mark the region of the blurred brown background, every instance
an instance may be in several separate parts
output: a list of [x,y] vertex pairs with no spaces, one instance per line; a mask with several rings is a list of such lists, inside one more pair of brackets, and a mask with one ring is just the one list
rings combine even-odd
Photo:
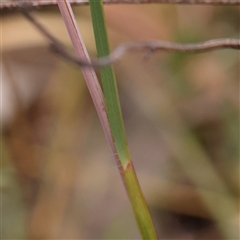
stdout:
[[[106,141],[82,75],[80,69],[59,58],[49,51],[48,43],[29,22],[16,12],[4,11],[1,16],[2,41],[1,46],[2,116],[1,191],[2,239],[139,239],[140,237],[129,203],[112,155]],[[223,233],[227,231],[230,239],[238,239],[239,235],[239,56],[238,50],[221,50],[202,54],[156,53],[144,61],[144,53],[127,54],[119,63],[114,65],[116,73],[126,130],[132,156],[139,179],[154,219],[160,239],[223,239]],[[147,5],[119,5],[105,6],[111,49],[126,41],[147,40],[166,40],[174,42],[188,43],[226,37],[239,38],[239,8],[231,6],[186,6],[146,4]],[[34,16],[55,36],[71,48],[69,38],[57,7],[38,9]],[[91,56],[96,57],[95,45],[91,22],[89,7],[78,6],[74,8],[79,27]]]

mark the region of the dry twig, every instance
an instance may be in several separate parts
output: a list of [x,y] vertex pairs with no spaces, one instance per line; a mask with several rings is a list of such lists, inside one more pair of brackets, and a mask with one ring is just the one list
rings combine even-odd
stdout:
[[173,43],[165,41],[144,41],[124,43],[120,45],[108,56],[93,60],[90,63],[84,60],[78,59],[70,54],[62,43],[50,33],[31,15],[26,5],[22,5],[21,11],[28,20],[51,42],[51,49],[65,59],[81,67],[90,67],[99,68],[108,66],[112,64],[121,59],[122,56],[129,52],[144,50],[149,52],[147,53],[152,53],[157,51],[180,52],[203,52],[215,50],[220,49],[240,49],[240,40],[227,38],[221,39],[216,39],[198,43],[187,44]]
[[[147,4],[151,3],[166,4],[189,4],[194,5],[198,4],[205,5],[240,5],[240,0],[103,0],[104,4],[142,4],[147,3]],[[1,0],[0,7],[0,9],[11,9],[18,8],[19,4],[24,2],[31,3],[33,7],[57,5],[57,0]],[[70,4],[83,5],[88,5],[90,1],[86,0],[68,0]]]

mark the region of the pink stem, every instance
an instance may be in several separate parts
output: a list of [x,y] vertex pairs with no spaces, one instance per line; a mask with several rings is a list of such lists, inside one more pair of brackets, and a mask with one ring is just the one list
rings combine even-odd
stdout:
[[[105,102],[103,93],[95,72],[92,68],[82,68],[82,72],[83,74],[88,88],[94,104],[102,126],[105,135],[112,151],[118,167],[119,167],[120,173],[122,173],[122,168],[116,150],[113,137],[112,136],[106,110]],[[66,0],[57,0],[58,6],[59,8],[66,26],[74,48],[76,54],[79,59],[84,59],[90,63],[90,58],[88,54],[87,50],[77,25],[70,3]]]

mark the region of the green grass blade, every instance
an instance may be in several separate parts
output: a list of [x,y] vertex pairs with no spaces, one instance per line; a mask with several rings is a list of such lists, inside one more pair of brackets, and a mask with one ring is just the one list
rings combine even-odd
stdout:
[[[100,70],[100,73],[102,81],[103,90],[105,98],[110,125],[116,148],[118,154],[123,167],[126,166],[130,159],[129,154],[125,133],[121,110],[120,109],[120,105],[114,71],[112,67],[107,67]],[[101,57],[109,55],[110,51],[108,42],[108,38],[105,23],[104,14],[99,10],[104,8],[101,1],[90,1],[90,4],[93,22],[94,31],[97,50],[98,56]]]
[[[114,71],[112,67],[107,67],[100,70],[100,73],[102,81],[103,90],[105,98],[108,116],[111,130],[115,144],[116,148],[123,170],[122,174],[123,178],[128,194],[135,216],[139,228],[143,239],[157,239],[157,235],[145,200],[143,195],[132,163],[131,158],[129,151],[124,127],[120,105],[115,76]],[[110,54],[107,31],[105,21],[104,15],[103,4],[101,0],[89,0],[92,17],[93,25],[98,55],[99,57],[103,57]]]

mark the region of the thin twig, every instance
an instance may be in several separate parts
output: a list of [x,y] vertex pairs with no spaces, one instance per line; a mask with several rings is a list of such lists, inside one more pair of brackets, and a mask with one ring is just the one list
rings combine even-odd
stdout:
[[51,42],[51,49],[65,59],[81,67],[90,67],[99,68],[108,66],[112,64],[121,59],[123,55],[129,52],[145,50],[151,53],[158,51],[179,52],[202,52],[211,51],[219,49],[240,49],[240,40],[238,39],[225,38],[221,39],[216,39],[198,43],[187,44],[173,43],[165,41],[144,41],[124,43],[120,45],[108,56],[97,59],[92,60],[91,62],[81,59],[76,58],[69,53],[64,45],[56,38],[43,27],[30,13],[26,6],[21,6],[21,11],[28,20]]
[[198,43],[192,44],[185,44],[173,43],[165,41],[155,41],[143,42],[145,41],[124,43],[120,45],[108,56],[92,60],[91,63],[87,62],[77,59],[71,55],[63,48],[59,48],[59,44],[52,44],[53,50],[65,59],[76,64],[81,67],[85,66],[90,67],[99,68],[108,66],[116,62],[122,58],[126,53],[136,51],[146,50],[151,53],[162,50],[162,51],[175,52],[202,52],[211,51],[219,49],[240,49],[240,40],[236,39],[225,38],[223,39],[216,39]]
[[[201,5],[240,5],[240,0],[103,0],[104,4],[147,4],[151,3],[164,4],[180,4]],[[0,7],[0,9],[13,9],[18,8],[19,3],[23,2],[27,2],[31,3],[33,7],[48,6],[58,5],[57,4],[57,0],[1,0]],[[69,0],[69,3],[77,5],[88,5],[90,1],[86,0]]]

